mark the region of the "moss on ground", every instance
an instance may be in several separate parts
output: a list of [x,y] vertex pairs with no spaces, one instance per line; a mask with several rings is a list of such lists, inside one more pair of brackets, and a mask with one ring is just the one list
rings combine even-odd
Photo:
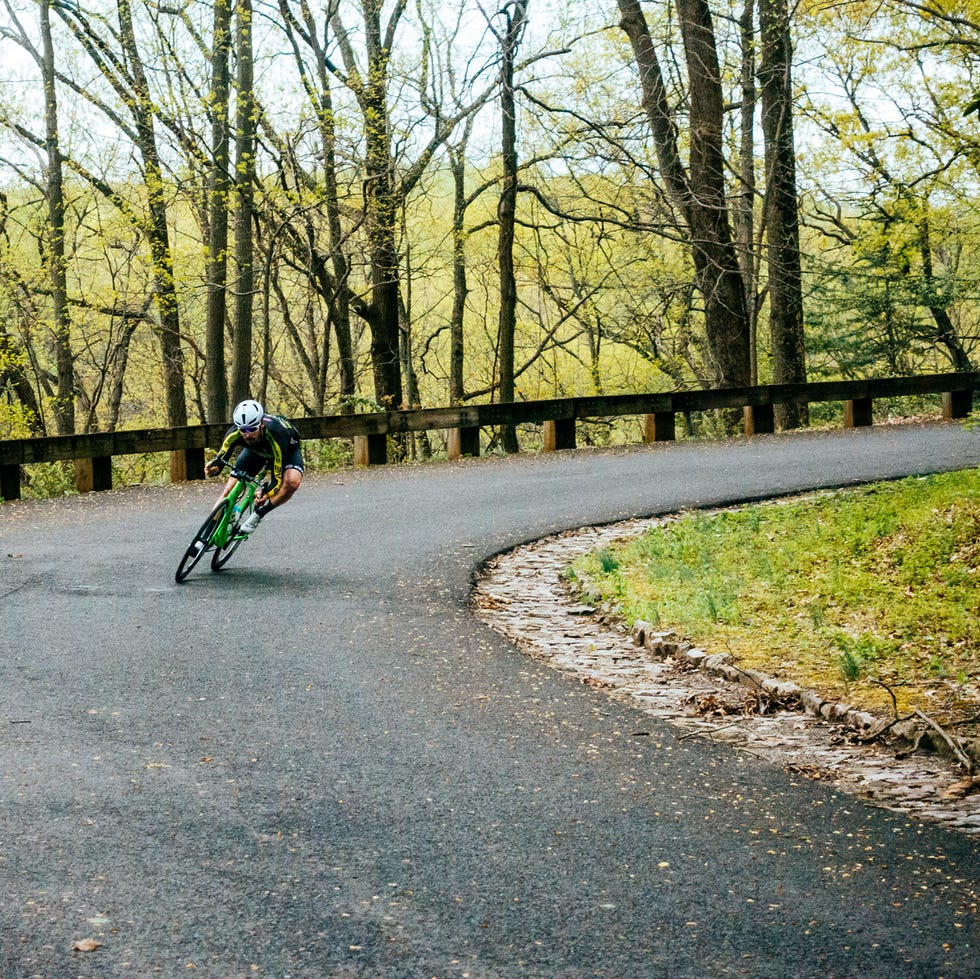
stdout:
[[980,477],[979,469],[878,484],[710,513],[691,513],[653,528],[628,544],[588,555],[574,563],[569,573],[583,589],[618,610],[628,624],[640,618],[673,630],[712,652],[730,651],[739,664],[824,690],[827,694],[856,705],[892,711],[892,692],[902,715],[916,706],[940,718],[963,717],[980,712]]

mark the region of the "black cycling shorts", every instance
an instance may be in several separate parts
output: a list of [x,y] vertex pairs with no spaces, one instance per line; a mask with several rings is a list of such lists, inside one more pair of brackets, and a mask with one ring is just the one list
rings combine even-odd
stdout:
[[[272,461],[257,453],[246,448],[239,453],[234,466],[252,476],[257,475],[261,469]],[[289,469],[293,469],[303,474],[304,466],[301,445],[298,444],[285,452],[283,456],[283,472]]]

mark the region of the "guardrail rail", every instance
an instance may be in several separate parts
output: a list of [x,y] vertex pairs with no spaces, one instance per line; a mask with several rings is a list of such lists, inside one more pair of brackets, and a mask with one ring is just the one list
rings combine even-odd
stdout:
[[[353,440],[355,465],[379,465],[388,462],[388,438],[392,435],[431,430],[447,430],[448,457],[479,456],[481,428],[532,423],[542,425],[545,451],[576,448],[576,424],[579,420],[620,416],[643,416],[645,442],[673,441],[678,413],[741,408],[746,435],[774,432],[774,405],[844,402],[844,427],[871,426],[874,399],[941,394],[944,419],[966,418],[971,412],[974,392],[980,388],[980,373],[952,373],[915,376],[606,396],[471,405],[292,419],[304,438]],[[175,482],[203,478],[206,449],[220,445],[229,426],[208,424],[173,428],[162,428],[0,441],[0,499],[20,499],[22,467],[33,463],[76,460],[76,486],[79,491],[106,490],[112,488],[112,457],[146,452],[170,452],[170,479]]]

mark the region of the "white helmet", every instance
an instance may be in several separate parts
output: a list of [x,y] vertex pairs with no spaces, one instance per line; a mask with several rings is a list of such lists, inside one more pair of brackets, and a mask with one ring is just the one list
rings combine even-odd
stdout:
[[233,412],[233,421],[238,430],[255,430],[261,425],[264,415],[264,408],[259,402],[250,399],[243,401],[236,406]]

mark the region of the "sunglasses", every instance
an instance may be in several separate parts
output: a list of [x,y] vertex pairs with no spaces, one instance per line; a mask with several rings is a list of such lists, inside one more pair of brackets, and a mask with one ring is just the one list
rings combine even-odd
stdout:
[[238,431],[242,434],[253,434],[258,431],[260,426],[250,426],[248,427],[239,427]]

